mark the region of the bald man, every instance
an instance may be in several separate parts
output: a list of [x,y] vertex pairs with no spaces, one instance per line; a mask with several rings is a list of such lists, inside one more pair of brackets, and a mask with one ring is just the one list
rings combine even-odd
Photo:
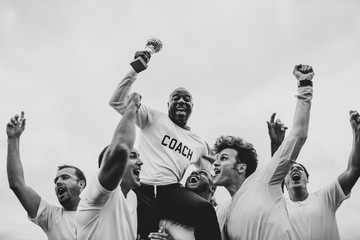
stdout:
[[[193,108],[193,98],[189,91],[181,86],[173,90],[169,97],[167,114],[141,104],[136,117],[136,123],[140,130],[138,148],[144,162],[141,174],[141,186],[135,190],[138,198],[138,231],[141,239],[148,239],[149,232],[157,232],[160,219],[172,219],[189,226],[194,227],[196,240],[203,240],[221,239],[219,227],[215,211],[212,205],[203,198],[183,187],[180,182],[190,164],[194,164],[198,168],[211,170],[211,162],[201,157],[209,153],[208,145],[197,133],[192,131],[187,124]],[[118,85],[110,100],[110,105],[122,115],[126,106],[126,100],[132,85],[137,78],[138,73],[132,68]],[[146,51],[140,51],[135,53],[135,58],[141,57],[147,63],[151,55]]]

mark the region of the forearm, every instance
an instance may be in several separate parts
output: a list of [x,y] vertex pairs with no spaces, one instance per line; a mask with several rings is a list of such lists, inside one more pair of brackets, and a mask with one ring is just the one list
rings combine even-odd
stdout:
[[300,87],[298,90],[298,95],[296,96],[298,99],[296,105],[295,113],[294,116],[293,127],[290,133],[292,135],[304,143],[307,137],[310,117],[311,102],[313,94],[313,89],[310,85],[305,87]]
[[109,103],[111,107],[112,107],[121,114],[123,114],[125,110],[126,106],[126,99],[130,91],[130,89],[137,77],[137,74],[132,68],[124,77],[118,85],[110,99]]
[[275,142],[271,141],[271,155],[272,157],[280,146],[282,142]]
[[7,171],[9,186],[13,191],[15,191],[25,184],[23,169],[22,164],[20,160],[19,147],[20,142],[19,138],[8,138],[8,143],[7,164]]

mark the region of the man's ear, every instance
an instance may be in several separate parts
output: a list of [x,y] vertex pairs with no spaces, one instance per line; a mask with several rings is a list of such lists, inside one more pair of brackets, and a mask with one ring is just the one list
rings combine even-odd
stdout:
[[237,166],[237,172],[240,174],[245,174],[246,173],[247,165],[243,163],[239,163]]
[[80,180],[79,182],[79,186],[83,188],[85,187],[85,181],[84,180]]
[[216,186],[211,186],[209,190],[210,190],[211,194],[211,196],[213,196],[215,192],[216,188]]

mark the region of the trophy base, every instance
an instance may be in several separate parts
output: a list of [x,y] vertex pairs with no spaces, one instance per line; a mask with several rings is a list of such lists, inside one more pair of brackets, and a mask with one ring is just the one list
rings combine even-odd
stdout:
[[130,63],[130,64],[137,73],[139,73],[147,68],[147,63],[140,57],[136,59]]

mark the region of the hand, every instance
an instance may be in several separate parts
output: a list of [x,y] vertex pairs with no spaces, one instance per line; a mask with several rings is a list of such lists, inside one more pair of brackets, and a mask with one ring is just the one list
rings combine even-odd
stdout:
[[280,119],[277,119],[274,123],[274,121],[276,114],[277,113],[274,113],[271,115],[270,122],[267,122],[268,127],[268,131],[271,141],[272,142],[281,144],[283,141],[285,137],[285,133],[288,128],[282,123]]
[[360,116],[358,112],[356,111],[352,111],[351,109],[349,113],[350,117],[350,123],[352,128],[355,134],[356,133],[360,133]]
[[203,157],[202,158],[208,161],[212,164],[216,161],[216,157],[211,155],[207,155],[205,154],[201,156]]
[[309,80],[311,81],[314,75],[314,72],[311,66],[307,65],[306,65],[298,64],[300,65],[295,65],[293,71],[294,76],[295,76],[298,81],[305,80]]
[[168,234],[167,235],[164,231],[164,227],[162,226],[161,226],[158,231],[159,232],[154,232],[150,233],[148,237],[152,240],[156,240],[158,239],[163,240],[167,240]]
[[127,108],[130,107],[131,107],[135,106],[136,108],[136,112],[137,112],[141,105],[141,97],[142,99],[141,95],[135,92],[131,94],[127,97]]
[[26,123],[26,119],[24,117],[24,113],[22,110],[21,114],[20,119],[18,114],[11,118],[10,122],[7,124],[6,131],[8,138],[19,138],[24,130],[25,128]]
[[151,57],[151,55],[148,51],[142,50],[144,51],[137,51],[135,54],[134,59],[136,59],[140,57],[141,58],[147,63],[148,63]]

